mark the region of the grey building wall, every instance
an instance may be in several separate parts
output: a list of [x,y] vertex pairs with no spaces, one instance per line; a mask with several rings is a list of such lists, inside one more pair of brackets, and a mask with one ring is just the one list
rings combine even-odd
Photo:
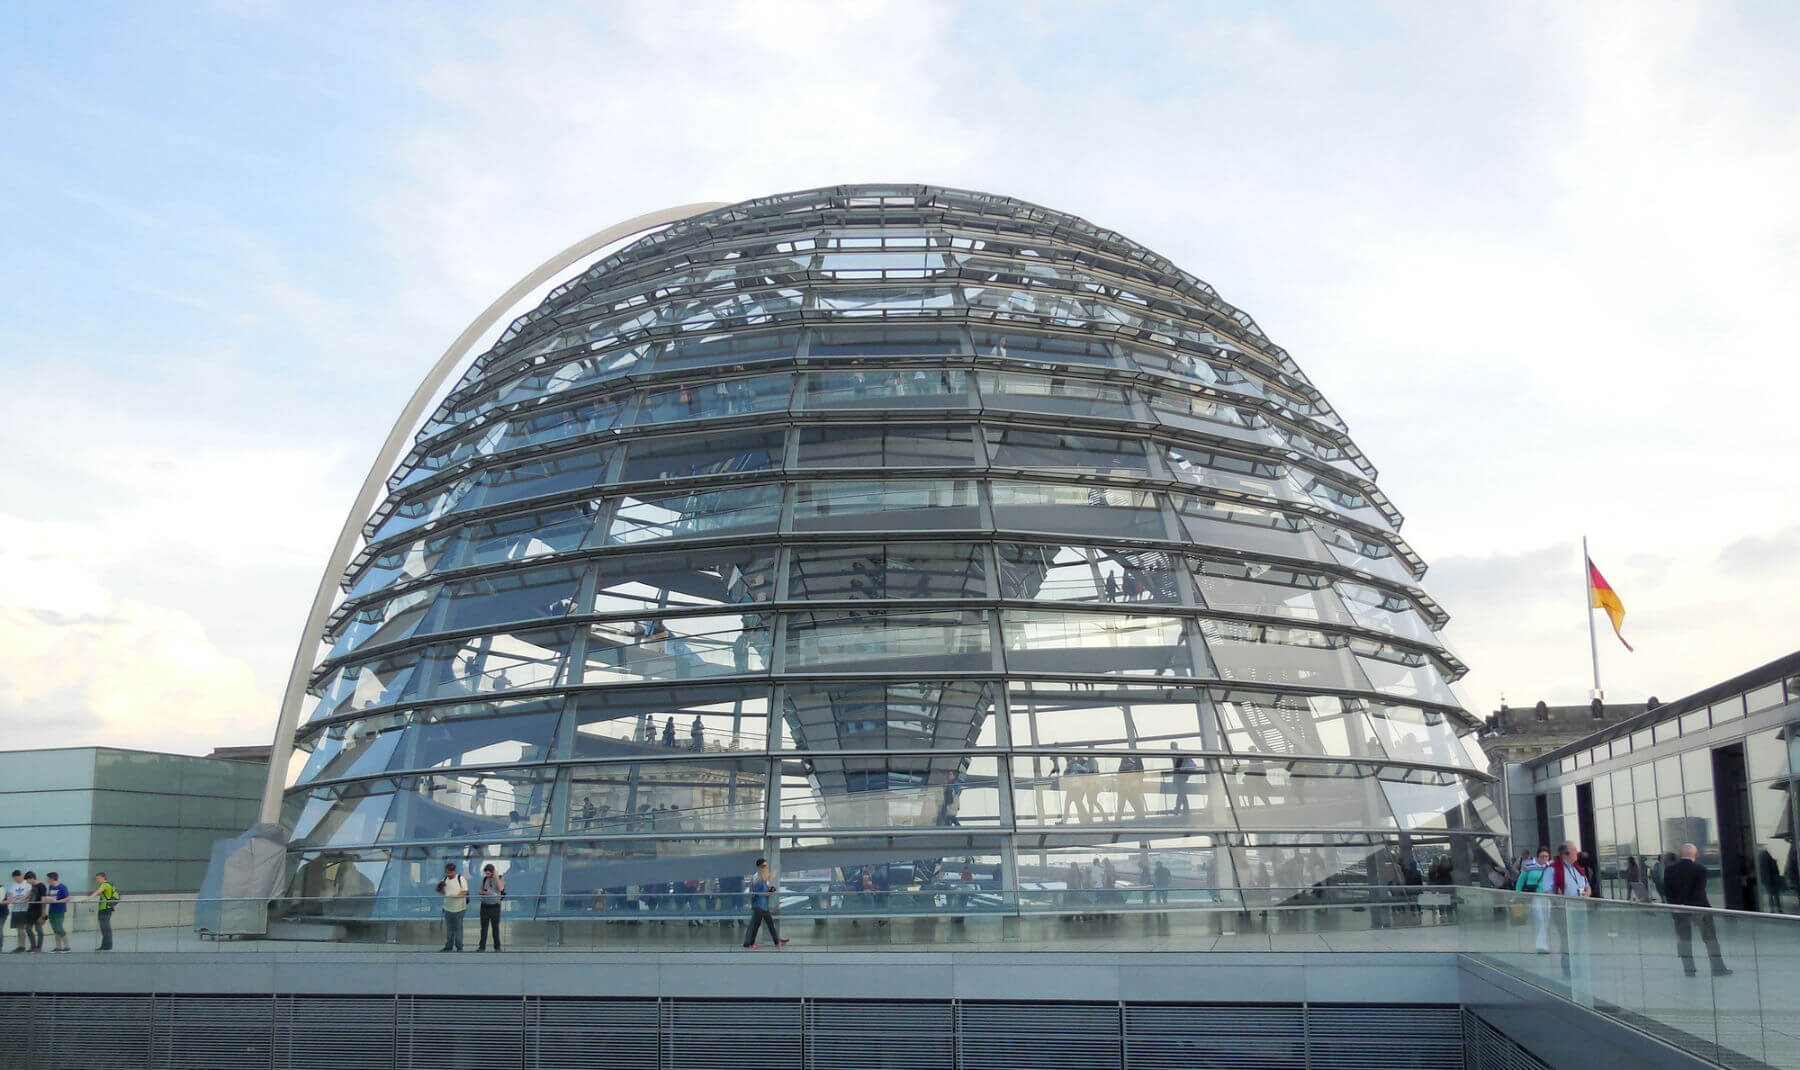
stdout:
[[0,753],[0,872],[18,868],[58,872],[69,887],[85,892],[95,871],[105,871],[121,888],[136,893],[197,891],[214,841],[237,834],[254,821],[266,764],[169,754],[90,747]]

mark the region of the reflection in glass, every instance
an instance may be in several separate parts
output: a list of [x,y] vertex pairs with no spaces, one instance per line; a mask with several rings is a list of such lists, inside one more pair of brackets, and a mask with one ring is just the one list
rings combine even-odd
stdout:
[[1072,484],[1024,483],[996,481],[992,484],[995,524],[1003,530],[1132,538],[1160,539],[1166,537],[1159,496],[1147,490]]
[[771,628],[764,614],[748,613],[740,615],[648,616],[641,619],[600,621],[588,625],[583,683],[622,682],[632,680],[677,680],[767,672]]
[[936,367],[874,367],[835,368],[809,374],[804,407],[809,411],[841,409],[967,409],[974,404],[968,388],[968,374],[960,369]]
[[1174,556],[1164,551],[1114,547],[1001,544],[998,548],[1002,597],[1013,599],[1101,603],[1146,602],[1182,603],[1183,585]]
[[794,612],[787,617],[786,663],[788,671],[806,671],[833,667],[848,671],[883,672],[985,670],[993,668],[988,613],[975,611],[880,611],[842,610]]
[[835,531],[952,530],[981,528],[975,481],[969,480],[892,480],[801,483],[797,488],[793,528],[800,532]]
[[780,518],[782,490],[779,485],[754,485],[667,495],[632,495],[618,500],[605,541],[610,544],[628,544],[654,540],[775,531]]
[[839,468],[859,469],[929,467],[968,467],[976,463],[973,429],[965,425],[808,427],[800,430],[799,463],[801,469]]
[[1221,749],[1198,688],[1112,683],[1101,685],[1047,681],[1017,682],[1008,693],[1014,746],[1128,748],[1170,752],[1158,758],[1172,769],[1178,752]]
[[1381,758],[1385,753],[1372,731],[1359,701],[1320,695],[1311,696],[1234,690],[1216,692],[1214,705],[1230,748],[1236,753],[1278,756],[1288,754],[1348,758]]
[[1390,809],[1367,768],[1345,763],[1283,762],[1238,759],[1224,765],[1224,782],[1238,826],[1247,830],[1284,829],[1307,831],[1318,829],[1350,828],[1390,830],[1395,825]]
[[774,591],[775,548],[731,546],[677,553],[603,558],[591,613],[635,612],[738,605],[771,600]]
[[637,440],[630,446],[620,479],[625,482],[677,479],[782,468],[786,435],[781,430],[666,436]]
[[1116,756],[1073,750],[1063,754],[1018,756],[1012,761],[1013,809],[1020,825],[1122,825],[1128,823],[1157,828],[1231,828],[1231,813],[1216,760],[1176,753],[1169,757],[1130,755]]
[[784,373],[686,384],[645,393],[635,421],[640,426],[706,418],[786,411],[793,386],[793,375]]
[[909,683],[793,683],[786,686],[783,709],[784,727],[789,745],[795,750],[951,749],[995,745],[995,689],[992,683],[973,681]]
[[789,577],[788,598],[810,600],[986,598],[987,592],[985,553],[980,545],[964,543],[906,543],[879,545],[831,546],[799,546],[794,549]]
[[1347,625],[1355,622],[1324,575],[1269,563],[1192,559],[1190,563],[1204,603],[1208,608],[1231,612],[1316,621]]
[[1327,563],[1336,561],[1304,518],[1261,505],[1175,494],[1174,503],[1184,532],[1193,542],[1206,546],[1232,548],[1255,554],[1268,554],[1288,558]]
[[783,776],[780,806],[783,830],[841,829],[862,830],[980,827],[998,823],[1000,780],[996,758],[989,756],[965,756],[940,752],[921,756],[811,757],[803,770]]
[[1130,674],[1192,676],[1194,672],[1187,631],[1180,617],[1110,613],[1069,613],[1049,611],[1008,610],[1002,620],[1008,669],[1015,672],[1075,672],[1108,675]]
[[1205,618],[1198,622],[1208,650],[1217,665],[1220,678],[1227,681],[1332,688],[1367,691],[1369,686],[1343,636],[1307,628],[1261,624],[1244,621]]
[[1142,441],[1100,435],[1055,433],[1014,427],[989,428],[988,439],[992,466],[997,469],[1052,469],[1064,472],[1112,476],[1123,478],[1144,478],[1150,473]]
[[638,688],[585,693],[576,700],[573,752],[558,756],[592,759],[665,755],[681,752],[697,754],[764,750],[768,745],[769,688],[766,683],[759,686],[734,685],[700,685],[665,688]]
[[767,759],[709,757],[575,766],[570,775],[568,827],[571,833],[605,836],[653,834],[676,835],[697,832],[761,832],[766,825],[765,789],[768,765]]
[[586,501],[539,512],[502,517],[486,521],[470,529],[467,534],[466,547],[458,559],[460,566],[490,565],[506,561],[519,561],[572,551],[580,547],[593,529],[602,507],[599,501]]
[[1090,380],[1025,373],[982,371],[978,377],[984,409],[1004,410],[1090,417],[1105,416],[1117,419],[1131,419],[1133,415],[1129,399],[1122,387]]
[[584,568],[563,565],[542,568],[486,574],[448,586],[434,605],[422,630],[427,633],[456,631],[565,616],[574,609],[577,589]]
[[516,689],[554,686],[564,681],[572,632],[565,630],[536,630],[477,636],[458,642],[431,647],[413,687],[408,689],[406,697],[415,699],[456,697],[502,693]]

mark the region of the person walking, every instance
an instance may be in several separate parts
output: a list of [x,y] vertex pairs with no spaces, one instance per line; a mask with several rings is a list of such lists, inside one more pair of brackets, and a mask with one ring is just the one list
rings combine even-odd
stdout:
[[[1585,953],[1587,942],[1587,913],[1583,907],[1564,904],[1555,913],[1562,947],[1561,964],[1563,976],[1570,982],[1572,999],[1585,1005],[1591,1002],[1592,994],[1591,965]],[[1592,880],[1580,862],[1580,851],[1574,842],[1564,842],[1561,854],[1552,864],[1547,881],[1551,894],[1566,898],[1588,898],[1593,896]]]
[[483,874],[479,887],[479,933],[478,952],[485,951],[490,927],[493,935],[494,951],[502,951],[500,928],[503,901],[506,893],[504,876],[498,874],[495,864],[489,863],[483,867]]
[[67,935],[65,922],[66,902],[70,896],[69,890],[60,880],[59,873],[52,871],[47,874],[47,890],[49,899],[48,912],[48,920],[54,935],[54,945],[51,952],[68,952],[72,950]]
[[111,884],[104,872],[95,872],[96,889],[87,899],[97,902],[96,917],[101,941],[96,951],[109,951],[113,949],[113,914],[119,899],[119,894],[115,886]]
[[770,910],[770,898],[776,887],[774,877],[765,858],[758,858],[755,863],[755,875],[750,886],[751,922],[743,945],[745,949],[760,950],[761,946],[756,940],[762,926],[766,924],[772,941],[777,948],[785,946],[790,942],[780,938],[775,921]]
[[1625,872],[1627,887],[1627,896],[1629,900],[1647,903],[1650,902],[1645,872],[1636,856],[1630,856],[1628,860]]
[[45,884],[37,879],[35,872],[27,871],[24,875],[27,887],[25,916],[26,920],[25,933],[28,940],[30,953],[42,953],[47,891]]
[[1129,805],[1140,820],[1147,817],[1143,785],[1145,773],[1142,757],[1134,755],[1127,755],[1119,760],[1116,782],[1117,811],[1119,819],[1123,820],[1125,808]]
[[[1698,849],[1695,844],[1687,843],[1680,848],[1681,859],[1669,867],[1665,875],[1669,902],[1674,905],[1710,909],[1711,905],[1706,892],[1707,870],[1698,860]],[[1684,911],[1676,911],[1674,917],[1678,955],[1682,962],[1685,975],[1691,977],[1697,974],[1692,951],[1692,927],[1696,916]],[[1713,977],[1728,976],[1734,972],[1724,964],[1711,914],[1702,914],[1698,916],[1703,942],[1707,950]]]
[[959,814],[960,806],[960,799],[964,789],[955,770],[950,770],[943,785],[938,822],[939,826],[960,826]]
[[6,889],[6,902],[10,909],[10,924],[16,941],[12,953],[24,953],[32,949],[31,933],[32,929],[28,907],[34,882],[30,874],[15,869],[11,875],[11,881]]
[[1172,742],[1169,747],[1174,751],[1172,776],[1174,793],[1172,813],[1191,813],[1190,792],[1190,778],[1198,768],[1193,759],[1185,754],[1180,753],[1178,744]]
[[[0,945],[4,944],[4,932],[6,928],[16,927],[18,919],[13,913],[16,903],[21,902],[26,891],[23,884],[23,871],[15,869],[10,875],[10,882],[0,889]],[[17,933],[14,940],[18,945],[13,950],[20,953],[25,949],[23,933]]]
[[456,862],[445,863],[444,877],[436,884],[437,891],[443,896],[442,905],[445,943],[440,952],[463,951],[463,924],[469,897],[469,889],[466,879],[459,874]]
[[[1544,881],[1550,870],[1551,852],[1547,846],[1541,846],[1535,856],[1524,863],[1515,886],[1515,891],[1531,893],[1545,893]],[[1547,900],[1539,898],[1533,900],[1530,905],[1533,922],[1535,951],[1540,954],[1550,953],[1548,928],[1550,909]]]

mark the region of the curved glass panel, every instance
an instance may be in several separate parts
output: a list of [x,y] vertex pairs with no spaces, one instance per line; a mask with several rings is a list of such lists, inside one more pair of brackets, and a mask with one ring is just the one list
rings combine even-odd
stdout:
[[617,500],[605,540],[608,544],[633,544],[656,540],[774,532],[780,520],[782,493],[780,485],[766,484],[676,494],[627,496]]
[[1182,603],[1185,586],[1177,558],[1165,551],[1110,547],[1001,543],[997,548],[1002,597],[1009,599],[1098,603],[1139,602]]
[[921,367],[884,369],[879,367],[852,367],[811,373],[808,378],[804,407],[807,411],[872,409],[877,410],[942,409],[968,409],[974,407],[966,371],[957,368]]
[[983,409],[1085,417],[1103,416],[1123,420],[1134,419],[1130,400],[1122,387],[1094,381],[1039,374],[983,371],[978,377]]
[[1167,538],[1159,495],[1146,490],[1073,484],[994,482],[991,488],[996,526],[1007,531],[1039,532],[1121,538],[1156,539]]
[[989,614],[977,611],[885,611],[843,610],[791,612],[786,618],[786,668],[791,672],[831,669],[861,672],[885,672],[987,670],[994,669]]
[[988,592],[986,553],[983,545],[971,543],[896,543],[881,545],[803,545],[792,550],[787,597],[794,600],[866,600],[987,598]]
[[737,615],[657,616],[596,622],[588,626],[582,683],[591,683],[687,679],[767,672],[770,643],[770,621],[759,613]]
[[797,487],[794,515],[795,532],[882,531],[909,530],[943,531],[982,528],[982,524],[974,480],[893,480],[883,481],[804,482]]
[[678,553],[636,554],[601,559],[594,598],[584,611],[601,614],[659,612],[671,610],[741,605],[769,601],[774,593],[777,552],[774,547],[733,545]]
[[797,751],[923,749],[996,746],[997,687],[991,681],[953,681],[921,683],[853,682],[802,682],[788,685],[783,696],[783,726],[788,747]]
[[885,468],[952,467],[966,468],[977,464],[973,427],[965,425],[920,427],[900,426],[834,426],[801,428],[798,465],[802,469],[834,468],[863,470]]
[[786,373],[687,384],[646,393],[641,401],[636,420],[640,426],[710,418],[785,411],[789,406],[794,377]]
[[1188,631],[1181,617],[1144,614],[1073,613],[1014,610],[1003,615],[1008,668],[1016,672],[1072,672],[1105,675],[1131,674],[1193,676],[1194,669]]

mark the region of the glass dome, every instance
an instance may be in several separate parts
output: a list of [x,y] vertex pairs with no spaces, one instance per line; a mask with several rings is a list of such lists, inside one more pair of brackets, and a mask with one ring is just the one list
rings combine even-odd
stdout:
[[1425,566],[1400,537],[1401,519],[1339,417],[1287,354],[1207,285],[1133,242],[1074,217],[1004,197],[926,186],[854,186],[784,194],[705,213],[635,241],[556,289],[475,361],[422,426],[365,527],[313,674],[284,807],[299,894],[340,897],[345,915],[431,914],[429,888],[447,859],[506,868],[514,916],[596,917],[646,909],[668,892],[722,904],[761,854],[773,859],[789,892],[865,894],[869,911],[1004,906],[1011,891],[1079,886],[1100,859],[1120,886],[1150,886],[1159,864],[1172,888],[1275,902],[1321,882],[1388,883],[1404,864],[1448,856],[1465,879],[1502,830],[1489,797],[1492,775],[1450,685],[1465,669],[1437,638],[1447,616],[1418,584]]

